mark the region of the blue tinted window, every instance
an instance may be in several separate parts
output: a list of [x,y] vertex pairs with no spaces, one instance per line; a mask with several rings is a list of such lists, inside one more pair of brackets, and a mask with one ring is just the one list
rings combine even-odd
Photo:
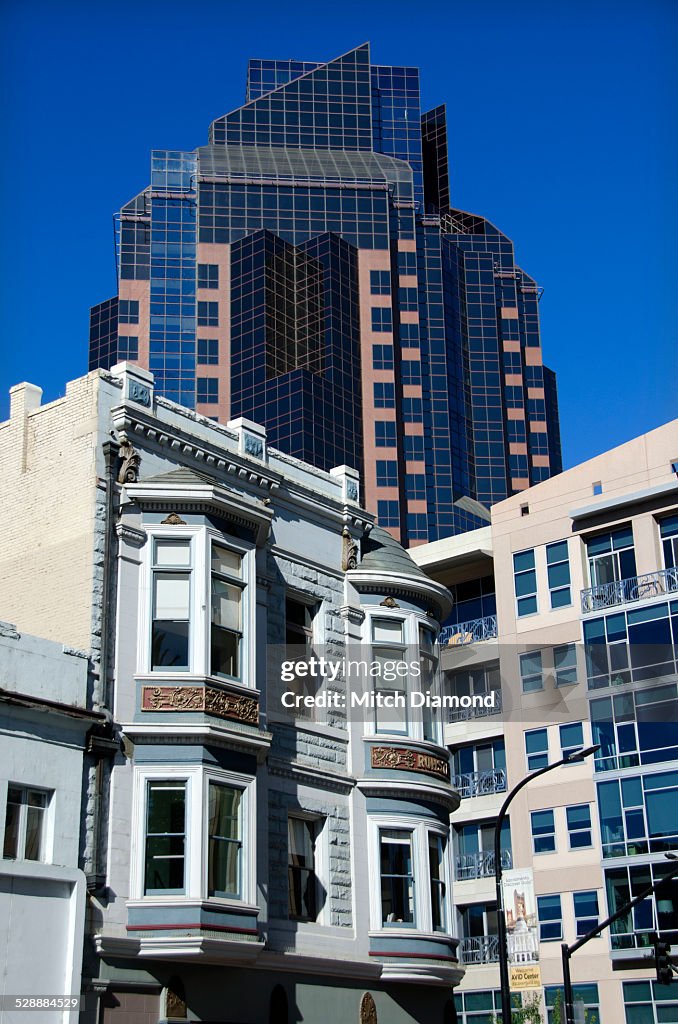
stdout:
[[215,264],[198,264],[198,288],[218,289],[219,285],[219,266]]
[[396,447],[396,423],[392,421],[375,421],[375,443],[377,447]]
[[391,308],[385,307],[372,307],[371,314],[372,330],[375,332],[382,332],[389,333],[393,331],[392,314]]
[[378,486],[392,486],[394,487],[398,485],[398,465],[396,460],[377,460],[376,465],[376,480]]
[[400,525],[399,502],[395,500],[379,500],[377,503],[377,517],[379,525],[383,527],[397,527]]
[[370,288],[371,294],[390,294],[391,288],[391,279],[390,271],[386,270],[370,270]]
[[218,402],[218,378],[197,378],[197,401],[204,403],[213,404]]
[[197,344],[197,363],[205,365],[218,364],[218,339],[198,339]]
[[541,941],[552,941],[562,939],[562,911],[560,894],[537,896],[537,906]]

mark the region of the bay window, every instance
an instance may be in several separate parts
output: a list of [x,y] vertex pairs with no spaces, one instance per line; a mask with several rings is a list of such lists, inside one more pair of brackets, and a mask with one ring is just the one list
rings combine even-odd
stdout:
[[[392,699],[397,703],[392,707],[375,705],[375,732],[408,734],[407,695],[407,676],[403,670],[407,660],[404,636],[404,620],[388,618],[374,618],[372,622],[372,646],[373,659],[379,670],[374,677],[375,696],[379,699],[384,698]],[[401,701],[404,706],[398,706]]]
[[447,898],[449,879],[448,837],[446,831],[414,817],[391,819],[373,820],[373,843],[370,850],[370,859],[374,857],[378,866],[379,886],[372,887],[370,895],[373,927],[387,929],[407,928],[427,932],[448,932],[448,903]]
[[247,683],[248,651],[252,645],[252,630],[247,628],[253,605],[248,592],[252,545],[223,536],[206,526],[185,525],[173,526],[171,535],[156,528],[150,528],[149,558],[144,568],[141,595],[140,622],[149,624],[143,627],[144,640],[140,647],[140,673],[183,673]]
[[190,899],[218,899],[254,903],[254,780],[249,776],[196,765],[181,768],[168,766],[137,767],[135,774],[135,833],[140,839],[135,845],[138,854],[132,859],[131,895],[133,899],[185,896]]

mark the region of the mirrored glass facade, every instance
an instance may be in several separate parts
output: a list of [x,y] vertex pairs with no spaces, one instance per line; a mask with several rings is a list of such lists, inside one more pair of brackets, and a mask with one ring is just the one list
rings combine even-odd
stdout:
[[[419,69],[372,64],[367,43],[327,63],[252,59],[249,63],[245,104],[216,119],[209,128],[209,144],[191,152],[157,151],[152,154],[150,185],[121,209],[115,220],[118,296],[92,309],[89,368],[129,358],[153,370],[158,393],[223,422],[242,415],[266,425],[270,443],[323,469],[346,463],[360,470],[365,502],[402,543],[422,543],[486,524],[484,507],[561,470],[556,376],[541,363],[537,284],[515,264],[512,242],[489,222],[451,207],[445,106],[421,113]],[[384,446],[389,448],[389,473],[383,471]],[[138,320],[125,319],[133,302]]]

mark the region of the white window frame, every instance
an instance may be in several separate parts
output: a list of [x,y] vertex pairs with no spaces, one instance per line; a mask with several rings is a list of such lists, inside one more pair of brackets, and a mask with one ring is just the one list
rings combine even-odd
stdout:
[[[208,679],[218,683],[255,689],[255,630],[256,626],[255,545],[207,525],[164,526],[160,524],[149,524],[145,526],[147,534],[146,550],[140,571],[137,657],[137,675],[156,680],[164,675],[174,682],[195,678]],[[189,667],[187,671],[167,671],[160,667],[152,670],[153,572],[155,543],[159,540],[189,541],[191,548],[189,634]],[[211,676],[210,672],[211,628],[211,547],[213,543],[236,552],[242,558],[242,633],[240,653],[240,677]]]
[[[411,935],[416,932],[438,937],[450,934],[452,888],[451,883],[451,845],[450,830],[440,823],[411,816],[402,816],[370,814],[368,818],[368,856],[369,878],[376,879],[376,883],[370,886],[370,930],[385,935]],[[381,896],[381,850],[380,841],[381,831],[386,829],[410,832],[412,836],[412,862],[414,885],[414,923],[410,925],[404,924],[384,925],[382,919]],[[443,929],[433,930],[431,899],[431,883],[428,858],[428,839],[429,833],[439,836],[445,843],[442,868],[442,879],[445,885],[445,893],[443,913]]]
[[[253,777],[202,765],[167,764],[135,766],[132,811],[133,824],[130,863],[130,899],[155,902],[208,900],[215,903],[242,906],[254,906],[256,901],[256,791]],[[186,783],[185,842],[185,872],[183,893],[144,893],[147,804],[148,782],[182,782]],[[208,896],[208,802],[210,781],[242,790],[241,811],[241,893],[239,897]]]
[[[4,803],[2,810],[2,845],[0,849],[0,861],[4,860],[8,863],[52,863],[53,857],[54,835],[54,810],[56,799],[55,790],[43,786],[9,780],[5,786]],[[30,792],[40,793],[46,797],[46,802],[43,810],[39,857],[35,860],[26,860],[24,856],[13,858],[4,858],[2,855],[4,847],[9,789],[19,789],[24,796]],[[26,827],[26,803],[23,797],[20,807],[19,832],[19,847],[25,849]]]
[[[438,682],[437,693],[442,693],[440,682],[440,661],[435,650],[435,632],[432,628],[430,620],[415,612],[401,609],[389,609],[380,606],[367,611],[362,629],[362,642],[367,653],[367,660],[371,663],[374,658],[373,651],[381,647],[388,648],[389,641],[373,641],[373,621],[386,620],[403,623],[402,644],[394,644],[394,648],[401,647],[404,662],[415,661],[420,665],[419,628],[426,628],[433,634],[433,649],[434,679]],[[409,675],[403,680],[406,684],[403,691],[406,701],[406,730],[390,731],[376,728],[378,708],[369,710],[364,723],[365,735],[401,739],[409,739],[441,746],[443,742],[442,708],[431,708],[435,739],[425,739],[423,717],[428,708],[411,708],[409,696],[413,689],[413,680],[417,685],[417,692],[420,692],[421,675],[415,679]],[[367,692],[374,692],[374,677],[362,680]]]

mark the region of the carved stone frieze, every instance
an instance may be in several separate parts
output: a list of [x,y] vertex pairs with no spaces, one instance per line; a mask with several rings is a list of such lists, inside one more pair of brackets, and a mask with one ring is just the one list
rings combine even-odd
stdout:
[[371,767],[379,769],[390,769],[412,771],[431,775],[448,781],[450,776],[449,762],[439,757],[410,748],[374,746],[371,749]]
[[141,710],[147,712],[202,712],[222,718],[236,720],[247,724],[258,725],[259,715],[259,708],[257,699],[207,686],[176,685],[178,686],[146,686],[142,688]]

